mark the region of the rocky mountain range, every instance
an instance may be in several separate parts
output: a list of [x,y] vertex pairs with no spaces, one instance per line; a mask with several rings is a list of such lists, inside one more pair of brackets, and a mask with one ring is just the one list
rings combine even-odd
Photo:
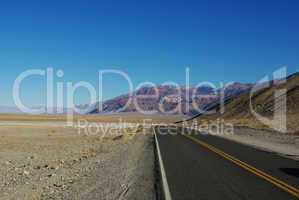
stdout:
[[167,114],[180,114],[192,116],[198,114],[203,109],[209,105],[218,101],[222,98],[228,98],[240,95],[241,94],[250,90],[253,84],[233,83],[225,87],[216,89],[209,86],[191,87],[180,86],[179,88],[172,86],[166,85],[154,87],[143,87],[133,92],[133,94],[125,94],[106,101],[101,105],[98,103],[92,106],[89,110],[88,114],[98,114],[122,112],[137,112],[145,114],[154,114],[158,113]]

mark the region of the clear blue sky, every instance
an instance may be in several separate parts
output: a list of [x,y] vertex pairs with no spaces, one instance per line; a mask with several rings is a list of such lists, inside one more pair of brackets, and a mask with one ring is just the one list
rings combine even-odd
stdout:
[[[195,84],[201,81],[224,82],[234,81],[253,82],[261,78],[265,75],[282,66],[288,66],[289,73],[299,70],[299,0],[280,0],[274,1],[252,0],[244,1],[232,0],[162,1],[122,0],[90,1],[92,0],[70,1],[55,0],[47,1],[12,1],[1,2],[0,13],[0,69],[1,77],[0,92],[1,96],[0,105],[13,105],[11,93],[13,82],[17,75],[27,69],[52,67],[56,69],[63,69],[65,73],[64,81],[77,81],[82,80],[97,84],[97,70],[111,68],[120,69],[128,73],[133,80],[136,88],[137,83],[144,81],[151,81],[155,83],[161,83],[169,80],[184,84],[184,68],[189,65],[191,72],[191,82]],[[44,85],[38,77],[25,83],[22,93],[27,102],[32,105],[42,104]],[[105,98],[113,97],[128,90],[127,84],[121,79],[116,77],[111,77],[106,84]],[[78,103],[83,103],[88,100],[82,90],[77,96]]]

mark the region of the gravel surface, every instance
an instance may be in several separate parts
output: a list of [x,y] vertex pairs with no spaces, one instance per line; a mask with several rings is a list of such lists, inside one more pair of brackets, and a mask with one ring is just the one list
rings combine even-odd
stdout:
[[151,134],[134,133],[108,137],[103,138],[94,136],[79,135],[76,129],[70,128],[50,126],[24,126],[0,125],[0,199],[94,199],[155,199],[154,178],[154,159],[152,138]]
[[244,127],[234,127],[234,135],[218,135],[218,136],[248,145],[249,145],[262,150],[279,154],[282,156],[297,160],[299,160],[299,135],[281,133],[273,131],[250,128]]

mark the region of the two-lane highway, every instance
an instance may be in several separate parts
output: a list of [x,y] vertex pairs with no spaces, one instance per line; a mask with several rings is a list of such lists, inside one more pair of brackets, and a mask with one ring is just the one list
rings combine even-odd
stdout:
[[156,127],[155,130],[161,153],[162,158],[164,165],[166,177],[172,199],[185,200],[199,199],[210,200],[231,200],[235,199],[262,200],[277,200],[298,199],[298,192],[299,180],[298,175],[299,165],[298,161],[284,158],[275,154],[266,152],[240,144],[210,135],[203,135],[195,131],[189,135],[182,135],[182,130],[176,131],[180,134],[166,134],[167,130]]

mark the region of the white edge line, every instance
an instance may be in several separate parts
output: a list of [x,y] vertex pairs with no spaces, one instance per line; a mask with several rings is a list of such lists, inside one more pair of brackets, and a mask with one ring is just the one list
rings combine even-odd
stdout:
[[162,158],[160,150],[159,145],[156,134],[155,129],[153,126],[155,140],[157,151],[159,163],[160,169],[162,180],[163,189],[165,197],[165,200],[170,200],[172,199],[171,196],[167,180]]

